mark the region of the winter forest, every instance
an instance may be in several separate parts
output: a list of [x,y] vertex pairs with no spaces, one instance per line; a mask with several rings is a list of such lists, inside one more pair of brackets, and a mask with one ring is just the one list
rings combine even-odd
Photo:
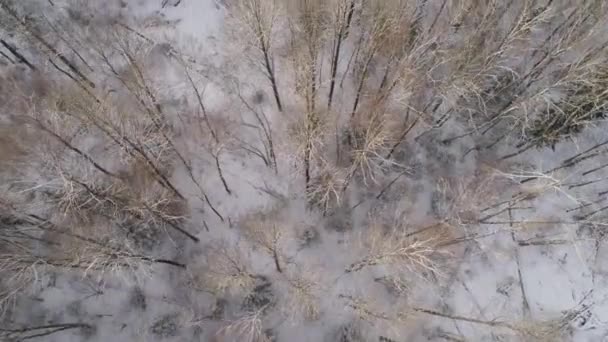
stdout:
[[608,237],[608,32],[607,0],[0,0],[0,341],[91,342],[347,342],[608,341]]

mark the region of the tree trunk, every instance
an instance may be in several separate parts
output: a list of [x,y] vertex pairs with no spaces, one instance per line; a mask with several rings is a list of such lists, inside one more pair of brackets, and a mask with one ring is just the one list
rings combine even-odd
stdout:
[[347,16],[346,25],[340,27],[338,34],[336,38],[336,46],[333,52],[331,67],[331,76],[329,93],[328,100],[328,108],[331,109],[332,104],[336,78],[342,42],[347,37],[353,15],[354,10],[355,0],[351,0]]

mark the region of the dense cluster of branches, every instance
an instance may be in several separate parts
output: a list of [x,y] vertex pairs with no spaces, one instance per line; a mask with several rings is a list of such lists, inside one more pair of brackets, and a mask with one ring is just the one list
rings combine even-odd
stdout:
[[[515,147],[521,151],[534,147],[551,146],[578,133],[583,128],[604,118],[606,103],[604,85],[607,41],[598,34],[606,18],[606,4],[600,1],[582,1],[575,5],[566,1],[362,1],[352,0],[316,1],[294,1],[250,0],[230,8],[237,31],[259,54],[247,54],[254,64],[260,64],[270,83],[279,110],[287,114],[293,125],[297,159],[312,200],[322,207],[343,197],[343,191],[335,191],[338,178],[346,190],[353,176],[361,177],[364,182],[374,179],[374,174],[400,164],[394,152],[416,125],[420,137],[438,130],[447,122],[465,123],[462,133],[445,137],[443,142],[448,144],[465,137],[473,137],[475,145],[468,151],[481,151],[494,147],[501,141],[521,141]],[[287,58],[278,58],[279,51],[288,53]],[[281,75],[293,71],[289,77]]]

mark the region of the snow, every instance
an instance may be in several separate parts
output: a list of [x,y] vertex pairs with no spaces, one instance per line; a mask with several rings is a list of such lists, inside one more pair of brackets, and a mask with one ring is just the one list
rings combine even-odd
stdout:
[[[588,180],[608,179],[608,167],[585,177],[580,173],[602,165],[596,158],[548,174],[551,178],[542,178],[523,185],[516,190],[481,192],[485,181],[500,185],[534,175],[526,172],[548,171],[560,166],[562,161],[606,139],[604,123],[578,136],[575,142],[562,142],[554,148],[532,149],[498,165],[484,162],[513,151],[505,144],[492,151],[463,154],[476,143],[470,136],[445,146],[441,140],[467,131],[461,124],[451,119],[439,130],[427,132],[427,127],[417,127],[401,150],[412,169],[385,195],[395,200],[392,209],[373,198],[346,213],[331,213],[327,216],[307,210],[300,177],[293,169],[294,158],[284,117],[298,110],[295,106],[277,114],[269,91],[259,109],[266,112],[277,141],[286,143],[277,147],[278,173],[244,151],[228,149],[220,155],[223,173],[234,194],[226,194],[206,139],[191,140],[200,111],[183,69],[166,56],[165,48],[157,46],[146,53],[156,74],[150,75],[151,83],[161,88],[161,99],[170,111],[184,101],[193,108],[192,113],[180,113],[189,123],[175,143],[195,159],[192,172],[225,220],[214,216],[187,174],[186,166],[177,165],[171,181],[191,199],[188,228],[204,243],[194,246],[181,242],[162,247],[169,255],[191,261],[188,272],[205,270],[205,249],[222,241],[234,246],[242,239],[239,222],[251,214],[281,206],[284,227],[292,229],[285,235],[286,268],[297,274],[313,274],[320,284],[315,292],[320,301],[320,319],[308,322],[292,322],[280,312],[270,312],[263,326],[273,331],[278,341],[331,341],[336,330],[356,319],[356,314],[347,308],[340,295],[367,298],[387,313],[398,312],[400,305],[424,308],[485,321],[516,322],[547,321],[562,318],[565,312],[589,305],[589,313],[572,324],[570,341],[605,341],[608,337],[608,270],[602,261],[608,254],[608,246],[602,239],[585,233],[581,224],[572,224],[581,213],[591,213],[607,204],[598,202],[579,210],[566,210],[597,200],[603,181],[587,186],[571,187],[555,184],[554,179],[573,185]],[[212,295],[186,286],[191,278],[161,265],[139,283],[147,301],[145,310],[134,307],[130,301],[135,284],[109,278],[98,294],[90,288],[76,288],[83,282],[95,287],[95,281],[75,274],[59,275],[55,283],[44,286],[37,292],[38,303],[22,302],[15,320],[41,324],[65,321],[93,321],[97,329],[88,337],[70,330],[44,337],[44,341],[215,341],[218,329],[241,314],[238,304],[227,305],[225,317],[216,321],[202,319],[201,331],[194,328],[193,318],[206,317],[215,301]],[[223,28],[227,9],[215,0],[169,1],[164,9],[159,1],[125,0],[124,8],[116,0],[106,8],[134,25],[155,42],[166,42],[186,60],[213,124],[227,141],[232,136],[259,144],[255,129],[244,129],[242,123],[256,124],[245,107],[231,92],[235,86],[227,81],[236,79],[245,99],[251,99],[255,91],[265,88],[266,79],[243,60],[233,57]],[[412,276],[410,293],[404,303],[394,300],[375,279],[389,272],[381,267],[363,270],[360,274],[345,274],[344,269],[367,253],[359,235],[373,219],[388,223],[393,217],[374,217],[373,212],[395,212],[410,227],[423,227],[454,218],[452,235],[488,235],[451,248],[446,275],[432,279]],[[362,323],[363,334],[371,341],[381,335],[400,341],[443,341],[448,334],[469,341],[522,341],[522,337],[510,329],[414,313],[415,319],[396,327]],[[535,192],[543,188],[534,199],[519,203],[523,208],[504,211],[490,219],[498,224],[467,224],[465,208],[483,208],[508,199],[517,191]],[[246,265],[260,275],[279,279],[270,256],[253,248],[244,253]],[[152,332],[152,326],[164,317],[174,317],[178,330],[164,337]],[[299,233],[313,226],[320,236],[308,247],[299,249]],[[276,286],[274,299],[288,297],[287,287]],[[96,137],[82,137],[82,144],[95,147]],[[336,106],[352,97],[346,91],[344,97],[335,97]],[[556,244],[530,244],[520,243],[539,240]],[[73,2],[54,1],[56,9]],[[507,207],[500,206],[482,214],[489,215]],[[330,228],[338,225],[347,226],[346,232]],[[360,198],[354,184],[350,196]],[[605,229],[600,213],[596,223]],[[374,184],[370,195],[382,189]]]

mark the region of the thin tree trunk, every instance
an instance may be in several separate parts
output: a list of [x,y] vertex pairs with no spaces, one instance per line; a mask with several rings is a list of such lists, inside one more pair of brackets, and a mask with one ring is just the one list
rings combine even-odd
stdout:
[[[390,159],[393,154],[398,146],[402,143],[407,135],[415,126],[418,122],[420,118],[421,117],[417,117],[410,126],[407,127],[399,138],[392,147],[385,159]],[[409,115],[409,109],[406,118],[406,122]]]
[[583,172],[582,175],[585,176],[592,173],[600,170],[604,168],[608,167],[608,164],[604,164],[597,167],[587,171]]
[[279,273],[281,273],[283,272],[281,267],[280,264],[278,254],[276,250],[277,249],[273,249],[273,257],[276,269]]
[[372,60],[375,53],[376,52],[371,52],[365,65],[361,77],[357,90],[356,95],[351,114],[351,118],[354,117],[359,104],[361,95],[363,88],[364,85],[367,78],[367,74],[369,69],[369,66]]
[[184,65],[185,72],[188,79],[192,87],[195,94],[200,107],[203,114],[203,119],[205,122],[215,142],[219,144],[219,139],[215,131],[212,127],[209,120],[202,98],[197,88],[188,71]]
[[[405,170],[400,173],[383,188],[382,189],[375,197],[376,200],[378,200],[389,190],[392,185],[404,175],[409,171]],[[356,204],[350,208],[350,210],[354,210],[366,201],[367,200],[363,199]]]
[[171,260],[161,259],[151,259],[152,262],[158,263],[165,264],[185,269],[186,267],[186,265],[181,263],[176,262]]
[[494,327],[502,327],[514,330],[513,326],[507,323],[499,321],[490,321],[477,319],[463,316],[447,314],[443,313],[433,310],[416,307],[412,310],[430,315],[449,319],[462,321],[484,325]]
[[310,174],[310,165],[311,145],[309,139],[307,139],[305,150],[304,160],[305,174],[305,181],[306,189],[308,189],[308,185],[309,185],[311,177]]
[[279,93],[273,65],[272,64],[270,56],[270,51],[269,53],[268,48],[264,42],[262,37],[259,38],[264,59],[264,63],[269,81],[270,81],[274,96],[279,112],[283,112],[283,108],[280,97]]
[[77,80],[75,76],[59,67],[51,58],[49,58],[49,62],[59,71],[75,82],[78,86],[80,88],[93,98],[95,98],[95,100],[98,104],[101,103],[91,92],[87,86],[83,85],[83,81],[79,80]]
[[0,51],[0,56],[1,56],[8,60],[10,63],[15,64],[16,62],[14,61],[7,55],[2,51]]
[[32,327],[17,329],[12,329],[0,328],[0,332],[4,332],[15,335],[17,341],[23,341],[31,339],[50,335],[59,332],[66,330],[72,329],[83,328],[92,328],[89,324],[77,323],[68,323],[64,324],[55,324]]
[[[22,54],[18,52],[17,48],[11,45],[4,40],[0,38],[0,43],[8,50],[21,62],[25,64],[32,70],[36,70],[36,67],[29,62]],[[9,57],[5,55],[7,58]]]
[[[276,157],[274,150],[274,146],[271,127],[266,115],[262,110],[261,114],[246,101],[242,96],[239,89],[238,91],[238,95],[240,99],[247,108],[253,113],[256,120],[261,128],[263,135],[262,143],[266,151],[266,156],[263,157],[261,156],[267,166],[273,166],[276,174],[278,171]],[[260,128],[254,126],[254,128]]]
[[76,153],[82,157],[95,167],[99,171],[108,176],[118,179],[121,178],[104,168],[100,165],[90,156],[84,152],[74,146],[56,133],[52,130],[43,125],[39,120],[36,120],[37,124],[38,124],[39,128],[46,132],[52,136],[70,150]]
[[191,239],[193,241],[197,243],[201,241],[195,236],[177,225],[177,224],[157,213],[151,208],[146,204],[144,203],[145,208],[153,215],[170,226],[170,227]]
[[216,167],[218,171],[219,176],[222,183],[226,192],[230,195],[232,195],[232,192],[229,187],[225,178],[224,178],[219,159],[219,150],[214,156]]
[[341,26],[336,39],[336,45],[333,53],[331,67],[331,77],[329,93],[328,100],[328,108],[331,109],[333,98],[334,91],[337,72],[339,60],[341,52],[341,46],[343,41],[346,37],[350,28],[351,22],[353,15],[354,10],[355,0],[351,0],[348,12],[345,26]]
[[53,25],[45,16],[45,20],[47,23],[58,36],[70,49],[91,72],[95,71],[94,70],[84,58],[72,45],[67,39],[63,37],[63,35],[59,32],[58,28]]
[[427,31],[427,36],[432,33],[433,30],[439,18],[443,12],[445,7],[447,3],[447,0],[444,0],[439,11],[438,12],[435,16],[432,23]]

